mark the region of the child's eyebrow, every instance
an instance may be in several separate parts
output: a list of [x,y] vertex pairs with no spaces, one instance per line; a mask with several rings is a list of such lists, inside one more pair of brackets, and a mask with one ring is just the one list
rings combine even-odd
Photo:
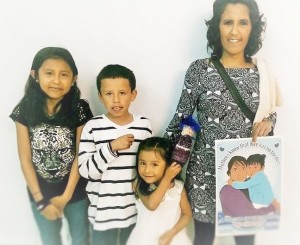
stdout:
[[[52,68],[48,68],[46,67],[41,70],[46,71],[54,71],[54,69]],[[58,72],[72,73],[72,71],[68,70],[62,70]]]

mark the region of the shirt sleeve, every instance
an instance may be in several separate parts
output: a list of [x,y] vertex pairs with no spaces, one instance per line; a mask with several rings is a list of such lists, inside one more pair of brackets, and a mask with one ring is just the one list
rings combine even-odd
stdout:
[[90,119],[93,117],[93,114],[90,108],[88,101],[86,100],[81,99],[79,102],[78,107],[79,110],[78,111],[79,125],[77,126],[80,126],[84,124]]
[[258,173],[257,174],[246,181],[242,182],[236,181],[234,181],[232,185],[234,187],[232,188],[239,189],[247,189],[254,186],[259,184],[261,183],[263,179],[263,175]]
[[81,136],[79,147],[78,163],[79,171],[80,175],[85,178],[91,180],[100,180],[104,171],[108,168],[110,162],[117,158],[118,156],[117,152],[112,152],[110,145],[110,143],[103,144],[101,148],[98,151],[92,134],[88,124],[86,124],[83,129]]
[[19,122],[21,124],[25,126],[28,126],[27,122],[24,116],[24,114],[22,108],[23,108],[21,103],[19,103],[13,110],[9,117],[15,122]]

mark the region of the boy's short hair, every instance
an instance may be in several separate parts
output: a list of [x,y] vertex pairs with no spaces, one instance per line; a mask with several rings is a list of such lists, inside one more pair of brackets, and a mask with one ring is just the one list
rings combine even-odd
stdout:
[[266,155],[264,154],[252,154],[254,155],[250,155],[247,159],[247,165],[252,165],[254,163],[258,163],[262,166],[260,167],[264,167],[265,165],[265,161]]
[[101,82],[103,79],[110,78],[121,78],[128,79],[131,90],[131,91],[135,90],[136,86],[136,79],[134,74],[131,70],[124,66],[116,64],[111,64],[106,66],[100,71],[100,72],[97,77],[96,82],[98,92],[101,93],[100,88],[101,90]]

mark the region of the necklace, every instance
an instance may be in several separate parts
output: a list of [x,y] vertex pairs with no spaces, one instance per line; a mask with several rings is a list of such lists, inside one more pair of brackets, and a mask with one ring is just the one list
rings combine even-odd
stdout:
[[54,119],[56,115],[60,109],[61,105],[57,106],[59,107],[52,109],[54,110],[50,112],[50,111],[47,107],[46,105],[44,111],[44,112],[47,118],[50,120]]
[[50,120],[55,118],[55,113],[51,113],[46,110],[45,109],[45,114],[48,119]]
[[49,112],[45,107],[44,112],[44,113],[47,118],[47,119],[51,120],[55,118],[56,114],[56,112]]

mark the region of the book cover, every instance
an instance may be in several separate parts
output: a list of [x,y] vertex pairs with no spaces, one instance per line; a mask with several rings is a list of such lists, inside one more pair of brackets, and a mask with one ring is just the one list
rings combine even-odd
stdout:
[[271,137],[262,137],[258,138],[256,143],[253,143],[251,138],[215,140],[216,162],[216,236],[233,235],[249,235],[264,231],[275,231],[279,229],[280,225],[280,211],[282,203],[281,195],[282,169],[283,164],[282,159],[282,146],[283,142],[282,137],[273,136]]

